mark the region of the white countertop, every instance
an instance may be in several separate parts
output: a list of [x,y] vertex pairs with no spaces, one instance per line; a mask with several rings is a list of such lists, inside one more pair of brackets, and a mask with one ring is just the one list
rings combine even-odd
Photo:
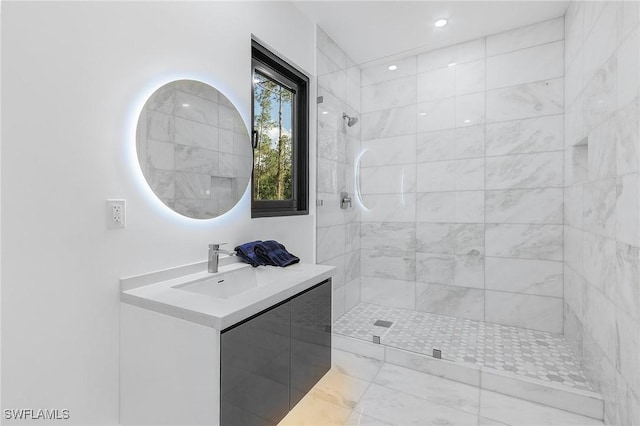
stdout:
[[[224,329],[255,314],[295,295],[333,276],[336,268],[332,266],[300,263],[283,268],[268,266],[260,266],[254,269],[259,277],[266,277],[268,284],[253,288],[226,299],[218,298],[185,290],[177,287],[208,279],[214,278],[218,275],[206,272],[206,262],[121,280],[121,302],[137,306],[220,330]],[[219,275],[241,268],[253,268],[245,263],[232,263],[219,268]],[[134,288],[132,283],[145,283]],[[205,270],[192,272],[204,266]],[[180,276],[180,270],[187,272]]]

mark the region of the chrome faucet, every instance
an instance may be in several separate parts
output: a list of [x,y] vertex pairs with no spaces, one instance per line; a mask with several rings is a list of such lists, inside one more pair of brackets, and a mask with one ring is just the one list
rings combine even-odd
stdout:
[[235,252],[231,252],[226,250],[220,249],[220,246],[227,243],[220,243],[216,244],[209,244],[208,261],[208,273],[218,273],[219,258],[219,254],[222,253],[231,256],[235,255]]

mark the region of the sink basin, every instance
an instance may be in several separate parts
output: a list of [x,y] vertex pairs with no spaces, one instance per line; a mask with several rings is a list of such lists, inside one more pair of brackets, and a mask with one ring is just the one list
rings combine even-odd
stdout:
[[289,274],[296,273],[296,270],[266,266],[254,268],[249,265],[241,264],[243,265],[233,265],[227,270],[216,273],[202,279],[181,284],[174,286],[173,288],[209,296],[220,299],[228,299],[251,290],[276,282],[282,278],[282,274]]
[[186,291],[206,295],[217,298],[226,299],[258,287],[266,283],[264,279],[259,279],[257,272],[253,267],[247,265],[233,270],[215,273],[204,279],[197,281],[179,285],[174,287]]

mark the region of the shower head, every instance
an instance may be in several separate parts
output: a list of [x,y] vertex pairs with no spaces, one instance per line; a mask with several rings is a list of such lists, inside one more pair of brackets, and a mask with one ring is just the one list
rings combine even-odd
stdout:
[[343,113],[343,119],[347,119],[347,125],[350,127],[354,126],[358,121],[358,118],[356,117],[351,117],[345,113]]

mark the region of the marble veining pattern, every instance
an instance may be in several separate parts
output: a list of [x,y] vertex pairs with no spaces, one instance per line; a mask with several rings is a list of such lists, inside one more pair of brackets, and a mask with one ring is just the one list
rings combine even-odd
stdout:
[[328,426],[341,425],[359,426],[370,425],[456,425],[485,426],[508,425],[514,426],[527,425],[578,425],[583,426],[602,425],[601,421],[547,406],[496,393],[487,388],[469,385],[408,368],[342,350],[332,350],[332,368],[279,424],[283,426],[292,425]]
[[[371,341],[373,335],[380,336],[382,344],[424,354],[431,355],[434,348],[441,350],[443,359],[493,368],[498,370],[588,391],[592,390],[575,356],[565,338],[559,334],[429,313],[411,311],[404,309],[361,303],[348,312],[334,323],[334,332],[363,340]],[[378,319],[392,321],[393,325],[389,328],[372,325]]]

